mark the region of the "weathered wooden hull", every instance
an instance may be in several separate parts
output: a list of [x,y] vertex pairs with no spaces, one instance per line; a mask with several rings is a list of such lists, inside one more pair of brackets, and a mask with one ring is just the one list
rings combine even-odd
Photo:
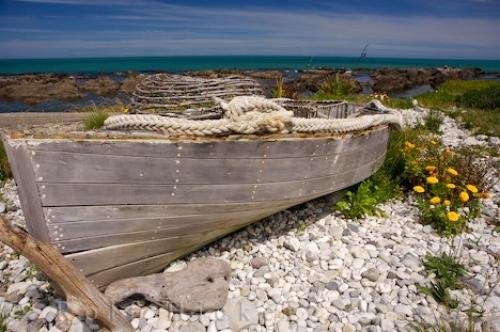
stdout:
[[350,186],[370,176],[383,163],[389,134],[388,126],[381,126],[365,132],[341,137],[273,138],[254,140],[226,140],[202,142],[177,140],[59,140],[4,137],[6,149],[11,162],[29,232],[37,238],[51,242],[98,286],[104,286],[117,279],[155,272],[162,269],[171,261],[244,226],[289,207]]

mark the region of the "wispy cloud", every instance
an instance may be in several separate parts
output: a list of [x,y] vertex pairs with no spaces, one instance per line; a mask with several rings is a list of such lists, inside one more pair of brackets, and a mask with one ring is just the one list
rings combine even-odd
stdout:
[[[60,31],[47,32],[43,37],[39,35],[35,37],[16,34],[0,39],[0,57],[18,57],[23,54],[41,57],[64,56],[127,55],[231,54],[286,54],[319,55],[356,55],[366,42],[371,44],[369,56],[380,56],[478,58],[500,58],[498,39],[500,32],[499,20],[494,18],[447,17],[427,15],[401,16],[363,13],[358,14],[313,10],[296,10],[288,8],[269,9],[253,8],[238,9],[177,5],[151,0],[141,0],[114,7],[112,11],[78,16],[79,26]],[[49,3],[79,4],[90,1],[77,0],[21,0]],[[114,2],[125,3],[117,0],[104,0],[98,2],[108,4]],[[61,20],[52,18],[52,22],[59,24]]]

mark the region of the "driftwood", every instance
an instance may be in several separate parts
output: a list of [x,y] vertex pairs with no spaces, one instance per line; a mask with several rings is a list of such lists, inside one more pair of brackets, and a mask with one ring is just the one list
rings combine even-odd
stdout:
[[165,308],[172,312],[190,313],[194,312],[198,313],[222,309],[226,301],[228,293],[228,285],[231,269],[228,263],[219,259],[211,258],[202,258],[190,262],[186,268],[180,271],[159,273],[142,277],[137,277],[120,280],[110,284],[104,294],[116,304],[131,296],[140,294],[147,300]]
[[133,331],[132,327],[126,319],[114,305],[71,264],[50,244],[40,241],[34,238],[21,228],[12,224],[0,217],[0,240],[24,256],[42,271],[60,287],[66,295],[69,309],[74,313],[78,315],[84,315],[95,318],[113,331]]

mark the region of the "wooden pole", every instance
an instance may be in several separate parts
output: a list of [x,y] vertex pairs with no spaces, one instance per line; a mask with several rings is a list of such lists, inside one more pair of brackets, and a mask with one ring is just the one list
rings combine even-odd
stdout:
[[134,330],[128,321],[106,296],[99,291],[91,282],[62,256],[51,244],[40,241],[32,237],[24,230],[0,217],[0,240],[24,256],[42,271],[51,279],[59,285],[66,295],[68,302],[68,307],[77,314],[84,314],[95,318],[112,331],[126,332]]

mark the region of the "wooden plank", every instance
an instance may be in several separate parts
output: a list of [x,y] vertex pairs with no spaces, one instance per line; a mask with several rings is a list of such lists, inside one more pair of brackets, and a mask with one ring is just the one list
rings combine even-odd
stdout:
[[[127,264],[98,272],[87,276],[95,286],[99,287],[103,287],[107,285],[112,281],[129,277],[154,273],[162,270],[172,261],[198,249],[215,240],[233,232],[242,227],[240,226],[230,229],[225,229],[222,233],[215,237],[204,238],[200,237],[198,244],[193,246],[159,255],[150,257]],[[254,221],[250,221],[246,224],[253,222]]]
[[[316,192],[327,192],[329,187],[332,191],[339,186],[334,183],[349,183],[349,185],[356,183],[356,169],[347,172],[314,178],[310,178],[299,181],[291,181],[270,183],[240,184],[206,185],[158,185],[122,184],[87,184],[77,183],[71,184],[45,183],[39,185],[43,206],[75,206],[90,205],[153,204],[232,203],[275,201],[297,198],[310,195]],[[374,161],[362,165],[359,169],[369,169],[373,167]]]
[[35,170],[36,178],[42,183],[104,183],[135,184],[217,184],[254,183],[258,180],[263,183],[278,182],[301,179],[312,176],[317,177],[343,172],[351,168],[355,165],[361,165],[384,153],[386,147],[375,142],[353,152],[349,151],[339,154],[299,158],[256,158],[218,159],[170,158],[139,157],[101,155],[89,155],[73,153],[39,151],[32,159],[37,166]]
[[193,232],[210,231],[227,227],[233,227],[246,222],[251,219],[259,218],[263,218],[295,204],[291,203],[282,207],[276,207],[270,210],[254,211],[238,217],[215,219],[205,222],[194,223],[184,228],[182,224],[178,224],[174,227],[163,229],[153,229],[145,231],[127,233],[123,233],[117,228],[114,234],[98,234],[94,236],[66,239],[60,239],[54,240],[54,244],[58,247],[61,252],[68,253],[110,246],[156,239],[192,234]]
[[67,255],[65,257],[79,268],[81,272],[87,275],[91,274],[111,268],[127,264],[139,260],[173,251],[179,250],[199,244],[202,237],[208,239],[214,238],[221,233],[221,229],[203,234],[196,232],[193,234],[184,236],[164,238],[155,240],[151,240],[127,244],[111,246],[93,250],[89,250],[84,252]]
[[119,220],[121,219],[102,220],[96,221],[92,220],[88,221],[81,221],[64,223],[48,224],[50,234],[53,241],[60,241],[88,237],[112,235],[119,237],[119,234],[146,232],[152,235],[162,231],[170,231],[174,235],[180,235],[189,234],[195,227],[212,226],[225,221],[237,220],[243,218],[254,215],[259,212],[277,211],[294,203],[284,203],[268,206],[264,203],[250,210],[229,213],[222,211],[213,211],[207,210],[207,214],[176,216],[165,215],[161,218],[142,218]]
[[[153,139],[148,141],[120,140],[44,140],[26,139],[35,151],[52,151],[87,154],[150,157],[168,157],[175,158],[179,157],[190,158],[262,158],[265,154],[278,158],[297,158],[339,153],[341,151],[354,151],[362,148],[371,142],[376,141],[383,142],[388,140],[388,127],[381,127],[371,131],[354,135],[346,135],[342,137],[326,137],[282,138],[263,138],[259,140],[251,140],[185,141],[180,141]],[[300,142],[300,150],[296,147]]]
[[111,220],[122,221],[142,219],[155,219],[169,217],[173,218],[177,217],[199,215],[208,215],[222,213],[229,213],[256,210],[267,207],[283,206],[283,201],[271,203],[267,202],[251,202],[228,204],[186,204],[164,205],[121,205],[99,206],[69,206],[44,208],[44,212],[47,218],[48,224],[67,223],[77,221],[107,221]]
[[36,183],[35,176],[31,159],[31,154],[25,143],[14,142],[5,136],[2,135],[6,152],[11,166],[15,181],[18,187],[18,193],[23,212],[25,216],[26,226],[30,234],[38,240],[49,241],[49,236],[46,224],[39,193]]

